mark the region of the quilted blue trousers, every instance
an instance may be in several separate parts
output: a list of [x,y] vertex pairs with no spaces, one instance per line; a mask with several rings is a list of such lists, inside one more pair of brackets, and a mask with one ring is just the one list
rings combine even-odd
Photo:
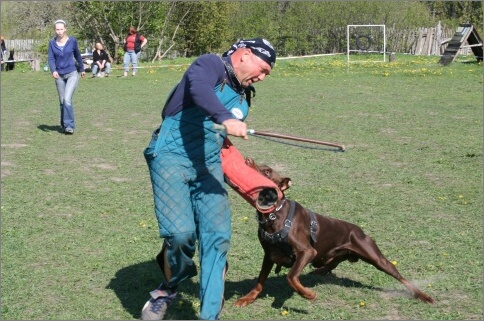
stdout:
[[[173,149],[178,139],[173,136],[172,126],[178,126],[176,120],[170,119],[164,121],[160,134],[161,143],[157,145],[158,133],[154,133],[151,141],[145,152],[145,157],[148,163],[153,190],[155,209],[160,235],[164,240],[163,249],[167,251],[165,256],[168,261],[160,266],[169,266],[169,271],[163,271],[169,288],[175,288],[182,281],[198,274],[193,258],[198,240],[198,247],[200,270],[200,296],[201,306],[200,315],[201,319],[218,319],[223,304],[224,280],[227,262],[226,258],[230,243],[231,231],[230,210],[227,192],[220,163],[219,146],[206,146],[194,139],[194,146],[188,147],[185,141],[184,148]],[[194,133],[195,137],[201,136],[195,132],[205,129],[192,128],[189,132]],[[197,149],[208,153],[197,159]]]
[[[180,282],[198,274],[193,258],[198,243],[198,249],[200,269],[200,298],[201,306],[200,319],[218,319],[223,305],[224,284],[231,233],[231,222],[229,201],[221,165],[220,151],[226,134],[213,130],[213,123],[201,108],[193,107],[185,109],[173,116],[166,117],[158,130],[154,132],[151,140],[144,153],[149,169],[153,190],[155,209],[160,235],[164,240],[162,251],[157,259],[166,279],[166,287],[176,288]],[[224,82],[214,88],[215,93],[225,107],[243,121],[248,113],[248,104],[241,94],[236,92]]]

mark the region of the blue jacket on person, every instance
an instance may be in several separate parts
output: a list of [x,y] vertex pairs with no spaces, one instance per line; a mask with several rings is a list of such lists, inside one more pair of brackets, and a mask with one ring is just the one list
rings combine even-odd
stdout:
[[48,62],[51,72],[57,71],[59,75],[64,75],[72,72],[76,70],[80,71],[80,72],[84,71],[84,66],[79,48],[77,39],[69,35],[68,39],[63,47],[57,45],[55,37],[49,41],[48,52]]

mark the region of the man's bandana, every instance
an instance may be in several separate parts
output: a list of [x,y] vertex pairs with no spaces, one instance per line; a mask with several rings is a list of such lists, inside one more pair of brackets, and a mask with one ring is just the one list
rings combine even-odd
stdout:
[[271,70],[273,68],[276,60],[276,54],[274,49],[270,42],[265,39],[261,38],[253,38],[255,39],[241,40],[231,46],[232,47],[221,56],[229,56],[239,48],[250,48],[253,53],[271,66]]

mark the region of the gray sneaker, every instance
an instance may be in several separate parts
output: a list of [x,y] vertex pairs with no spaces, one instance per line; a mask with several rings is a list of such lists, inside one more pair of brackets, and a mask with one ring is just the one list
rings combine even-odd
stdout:
[[176,299],[177,292],[175,292],[168,290],[164,290],[159,288],[150,292],[151,298],[147,301],[142,310],[141,320],[162,320],[164,316],[168,306],[170,304]]

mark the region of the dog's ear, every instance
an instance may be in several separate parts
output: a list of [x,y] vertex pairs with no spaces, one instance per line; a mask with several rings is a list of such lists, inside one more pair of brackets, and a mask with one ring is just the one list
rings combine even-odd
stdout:
[[292,184],[292,182],[290,178],[283,178],[279,184],[279,187],[281,191],[284,191],[288,189]]

